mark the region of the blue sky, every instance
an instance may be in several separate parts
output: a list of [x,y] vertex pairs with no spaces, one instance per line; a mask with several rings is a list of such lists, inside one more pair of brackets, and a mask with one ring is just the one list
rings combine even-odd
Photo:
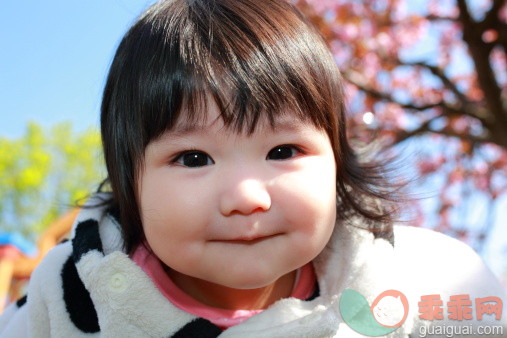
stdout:
[[23,133],[27,121],[33,120],[47,127],[64,120],[72,121],[77,131],[98,124],[101,94],[106,74],[115,49],[122,36],[138,15],[154,1],[146,0],[59,0],[37,1],[2,0],[0,15],[0,124],[0,136],[17,137]]

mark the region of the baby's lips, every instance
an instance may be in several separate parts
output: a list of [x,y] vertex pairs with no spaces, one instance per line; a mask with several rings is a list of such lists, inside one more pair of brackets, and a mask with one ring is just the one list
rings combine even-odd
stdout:
[[282,234],[278,233],[275,233],[277,234],[270,234],[266,235],[260,234],[255,234],[241,235],[224,238],[211,240],[211,242],[235,242],[252,243],[257,242],[275,237]]

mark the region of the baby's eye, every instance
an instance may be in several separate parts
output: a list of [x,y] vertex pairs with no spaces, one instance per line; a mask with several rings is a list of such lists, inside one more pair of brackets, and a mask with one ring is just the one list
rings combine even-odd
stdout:
[[267,159],[272,160],[283,160],[288,159],[294,157],[300,153],[301,153],[301,151],[298,147],[291,145],[282,145],[276,147],[269,151],[268,156],[267,154]]
[[188,151],[183,153],[182,153],[175,158],[172,162],[187,167],[193,168],[197,167],[201,167],[214,164],[214,162],[209,155],[203,152],[199,151]]

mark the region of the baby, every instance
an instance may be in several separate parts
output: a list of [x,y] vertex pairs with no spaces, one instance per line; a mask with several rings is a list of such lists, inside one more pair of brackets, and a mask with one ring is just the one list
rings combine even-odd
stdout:
[[[438,294],[445,303],[454,294],[466,294],[473,298],[491,296],[504,299],[501,287],[473,251],[457,241],[431,231],[393,225],[394,197],[379,165],[360,161],[347,141],[342,79],[331,54],[318,32],[289,2],[278,0],[169,0],[153,5],[127,32],[116,52],[104,91],[100,123],[110,192],[100,192],[91,198],[75,222],[72,240],[55,247],[32,275],[27,296],[8,308],[0,320],[1,337],[61,337],[94,336],[127,337],[349,337],[370,331],[347,321],[355,303],[339,301],[343,290],[354,290],[369,304],[383,291],[394,289],[408,298],[408,315],[404,321],[385,318],[381,320],[399,325],[390,329],[392,336],[408,336],[420,328],[443,323],[422,318],[417,308],[422,296]],[[484,324],[495,317],[484,314],[483,322],[472,320],[454,323],[458,325]]]

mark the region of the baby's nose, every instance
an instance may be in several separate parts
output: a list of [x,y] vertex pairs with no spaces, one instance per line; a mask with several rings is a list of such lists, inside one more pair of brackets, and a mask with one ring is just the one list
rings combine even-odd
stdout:
[[230,182],[224,190],[220,202],[220,210],[223,215],[227,216],[237,214],[247,215],[257,212],[261,212],[269,210],[271,206],[271,197],[264,182],[254,179],[244,179],[237,182]]

